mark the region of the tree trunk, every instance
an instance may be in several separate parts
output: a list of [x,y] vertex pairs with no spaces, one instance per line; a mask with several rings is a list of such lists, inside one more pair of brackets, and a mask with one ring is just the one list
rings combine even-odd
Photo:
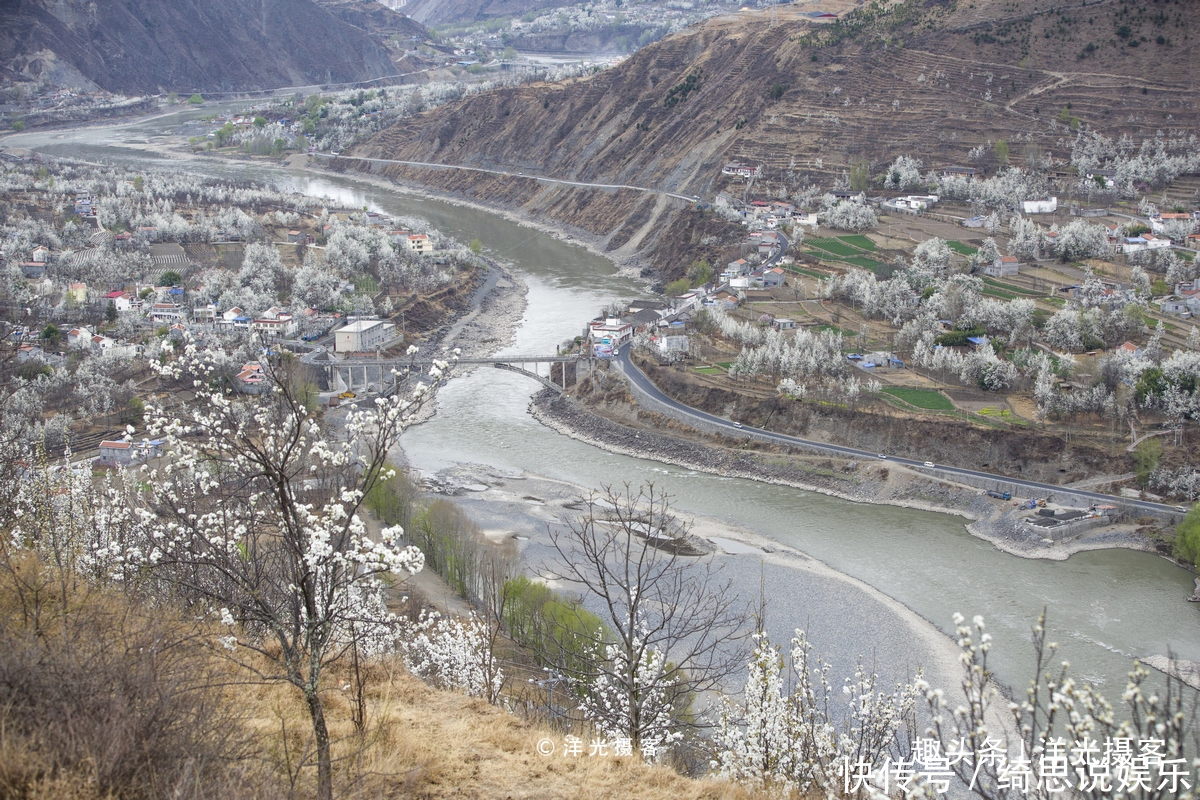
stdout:
[[313,726],[313,730],[317,753],[318,777],[318,787],[317,797],[321,800],[333,800],[332,784],[330,742],[329,735],[323,712],[323,705],[317,690],[314,688],[305,690],[305,698],[309,708]]

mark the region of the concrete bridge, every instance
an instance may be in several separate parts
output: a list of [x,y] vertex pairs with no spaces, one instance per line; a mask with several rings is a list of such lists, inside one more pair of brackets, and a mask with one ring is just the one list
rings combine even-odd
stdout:
[[[394,358],[353,357],[335,361],[310,362],[311,367],[324,370],[327,388],[332,391],[379,392],[389,393],[395,391],[399,382],[410,375],[420,377],[432,367],[434,359],[426,355]],[[577,382],[594,368],[596,359],[579,355],[540,355],[521,354],[479,358],[444,359],[452,365],[483,365],[527,376],[560,393]]]

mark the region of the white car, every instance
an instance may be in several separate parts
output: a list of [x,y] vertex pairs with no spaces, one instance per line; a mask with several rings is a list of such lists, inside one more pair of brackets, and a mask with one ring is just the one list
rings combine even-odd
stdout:
[[733,425],[738,428],[742,428],[744,426],[740,423],[735,421],[734,423],[733,421]]
[[933,462],[929,461],[925,461],[924,464],[925,468],[926,467],[932,468],[936,466]]

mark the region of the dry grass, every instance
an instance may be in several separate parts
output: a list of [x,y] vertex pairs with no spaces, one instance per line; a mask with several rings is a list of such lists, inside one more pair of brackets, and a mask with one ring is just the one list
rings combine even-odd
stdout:
[[[316,795],[311,722],[299,691],[284,683],[264,684],[212,643],[220,632],[199,627],[165,609],[128,601],[119,593],[72,582],[62,593],[59,572],[30,563],[0,562],[0,798],[197,798],[304,798]],[[756,794],[725,782],[689,779],[664,766],[648,766],[635,757],[563,757],[563,733],[463,695],[434,689],[406,672],[395,658],[365,664],[362,672],[367,724],[364,734],[354,724],[357,696],[348,663],[326,671],[325,714],[334,744],[336,796],[344,798],[616,798],[740,800]],[[536,745],[545,738],[556,744],[555,755],[540,756]],[[264,670],[267,666],[240,647],[235,655]],[[42,615],[36,622],[29,612],[35,606]]]
[[[465,695],[433,689],[391,662],[375,664],[367,682],[368,732],[361,738],[351,723],[352,693],[335,690],[328,694],[326,711],[335,745],[339,786],[345,795],[367,797],[458,798],[571,798],[575,800],[632,797],[663,800],[681,798],[747,800],[757,795],[727,782],[686,778],[667,767],[645,765],[635,758],[562,756],[563,734]],[[295,693],[286,687],[259,686],[247,701],[253,705],[253,722],[265,741],[274,741],[272,756],[282,773],[305,752],[309,739],[307,714]],[[536,744],[544,738],[556,743],[556,754],[540,756]],[[291,752],[285,755],[279,747],[285,727]],[[306,794],[311,776],[304,775],[296,787]],[[337,686],[349,676],[336,674],[328,685]]]

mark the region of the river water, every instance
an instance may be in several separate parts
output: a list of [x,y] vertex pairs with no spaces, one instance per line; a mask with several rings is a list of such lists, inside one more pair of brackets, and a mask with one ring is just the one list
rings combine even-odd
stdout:
[[[1167,653],[1200,662],[1200,607],[1183,601],[1191,593],[1193,575],[1152,554],[1117,550],[1081,553],[1062,563],[1010,557],[968,534],[960,517],[855,503],[783,487],[696,473],[646,460],[614,455],[548,430],[532,419],[526,408],[538,385],[515,374],[480,369],[440,390],[436,418],[406,434],[405,449],[414,467],[430,472],[463,461],[536,474],[587,486],[653,481],[674,496],[676,509],[736,524],[804,552],[894,598],[946,632],[952,629],[951,614],[984,615],[996,640],[991,663],[1001,678],[1022,687],[1030,675],[1029,627],[1043,608],[1048,609],[1051,632],[1077,675],[1095,683],[1116,703],[1133,658]],[[397,215],[419,216],[461,241],[481,239],[487,253],[510,263],[529,288],[527,309],[509,352],[545,353],[572,336],[609,301],[641,294],[641,286],[618,275],[610,262],[579,248],[488,213],[390,191],[349,178],[308,175],[258,163],[233,163],[200,158],[173,161],[174,167],[200,174],[265,181]],[[8,143],[58,155],[164,167],[164,156],[144,150],[147,143],[169,142],[175,119],[163,119],[59,133],[33,132],[9,138]],[[860,652],[871,653],[870,641],[858,643]]]

